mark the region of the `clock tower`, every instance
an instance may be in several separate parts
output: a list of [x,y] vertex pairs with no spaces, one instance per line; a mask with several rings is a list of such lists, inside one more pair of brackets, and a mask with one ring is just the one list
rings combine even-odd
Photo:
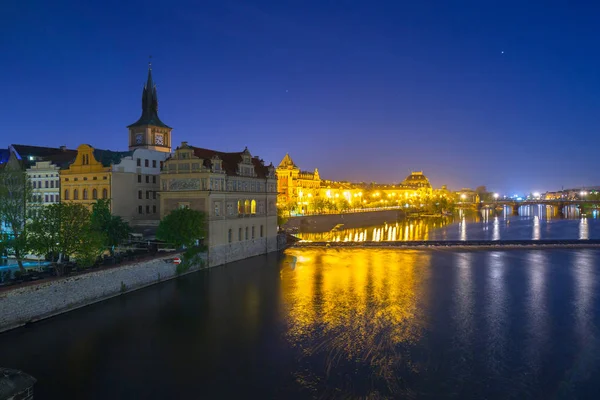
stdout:
[[158,116],[158,103],[156,86],[153,82],[151,64],[149,64],[147,81],[143,89],[142,98],[142,114],[138,121],[128,126],[129,132],[129,150],[134,150],[140,148],[170,153],[171,151],[171,134],[172,128],[163,123]]

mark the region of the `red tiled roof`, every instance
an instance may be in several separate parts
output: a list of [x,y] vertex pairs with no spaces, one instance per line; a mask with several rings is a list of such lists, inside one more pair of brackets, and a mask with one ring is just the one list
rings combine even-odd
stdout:
[[[232,176],[236,176],[237,174],[238,164],[242,162],[242,156],[245,152],[235,152],[231,153],[223,152],[202,148],[189,146],[194,150],[194,155],[199,158],[203,159],[203,165],[210,169],[212,163],[211,161],[213,157],[218,156],[222,161],[222,166],[227,175]],[[268,167],[258,158],[254,157],[252,160],[258,178],[266,178],[268,175]]]

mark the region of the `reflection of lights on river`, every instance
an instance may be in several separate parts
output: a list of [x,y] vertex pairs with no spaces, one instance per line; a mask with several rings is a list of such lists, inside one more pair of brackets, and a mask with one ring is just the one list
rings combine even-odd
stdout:
[[464,216],[459,224],[460,241],[465,241],[467,240],[466,223],[466,218],[465,220]]
[[534,216],[533,223],[533,229],[532,240],[540,240],[540,223],[539,218],[538,216]]
[[580,219],[579,226],[579,239],[582,240],[588,240],[589,238],[589,227],[588,222],[586,217]]
[[500,227],[499,218],[497,217],[494,218],[493,227],[493,235],[492,240],[500,240],[500,234],[499,225]]

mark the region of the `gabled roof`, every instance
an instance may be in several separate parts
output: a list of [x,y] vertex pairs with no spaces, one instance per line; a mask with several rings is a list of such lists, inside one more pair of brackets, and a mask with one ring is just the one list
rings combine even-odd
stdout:
[[[203,159],[203,165],[210,169],[213,157],[218,156],[218,158],[222,160],[222,167],[228,176],[234,176],[238,175],[237,168],[238,170],[238,164],[242,162],[243,158],[242,155],[249,154],[246,149],[242,152],[234,152],[230,153],[201,148],[190,146],[193,150],[196,157]],[[262,178],[268,177],[269,167],[264,165],[264,162],[257,157],[251,158],[257,177]]]
[[297,168],[297,167],[287,152],[286,154],[280,163],[278,167],[279,168],[283,168],[292,167]]
[[[26,168],[34,164],[39,161],[49,161],[61,168],[65,167],[74,160],[77,154],[77,150],[67,149],[64,147],[58,148],[35,146],[13,144],[12,147],[14,149]],[[29,158],[33,156],[33,160]]]

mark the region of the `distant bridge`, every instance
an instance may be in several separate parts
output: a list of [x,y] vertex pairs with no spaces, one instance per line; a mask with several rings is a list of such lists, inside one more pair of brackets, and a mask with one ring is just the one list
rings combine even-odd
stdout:
[[459,208],[468,208],[475,207],[479,209],[484,208],[511,207],[513,215],[519,215],[518,212],[519,207],[524,206],[539,205],[552,206],[558,216],[564,216],[564,208],[570,206],[576,206],[580,211],[584,205],[600,206],[600,200],[588,200],[580,199],[576,200],[560,199],[534,199],[524,200],[502,199],[491,201],[483,201],[480,203],[458,203]]

